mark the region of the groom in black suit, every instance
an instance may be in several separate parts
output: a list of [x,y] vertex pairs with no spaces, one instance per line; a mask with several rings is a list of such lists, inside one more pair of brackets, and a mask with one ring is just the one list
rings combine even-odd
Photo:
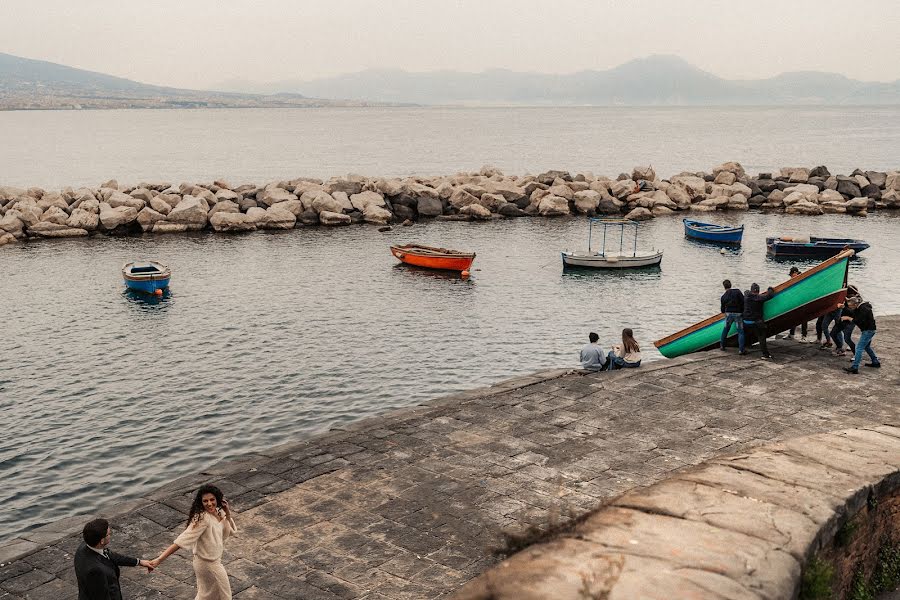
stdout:
[[108,550],[111,534],[108,521],[102,518],[93,520],[86,524],[83,530],[84,543],[80,545],[74,556],[74,564],[79,590],[78,600],[123,600],[119,582],[120,566],[143,566],[152,572],[152,566],[149,561],[124,556]]

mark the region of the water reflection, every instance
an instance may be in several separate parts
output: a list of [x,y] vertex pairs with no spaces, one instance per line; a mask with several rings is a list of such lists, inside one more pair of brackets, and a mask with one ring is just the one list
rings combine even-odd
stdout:
[[171,302],[172,294],[169,288],[166,288],[161,295],[151,294],[134,290],[129,288],[125,288],[122,293],[128,303],[140,309],[147,310],[159,310],[166,309]]
[[[412,278],[418,278],[440,280],[447,280],[474,283],[471,276],[467,277],[463,277],[459,272],[447,270],[439,270],[400,263],[393,266],[394,272]],[[473,269],[472,272],[477,271],[480,269]]]
[[685,237],[685,242],[689,245],[694,246],[698,249],[718,254],[735,256],[740,254],[742,249],[740,244],[725,244]]
[[603,278],[628,281],[633,280],[637,281],[644,280],[659,280],[662,272],[661,264],[647,266],[623,268],[599,269],[589,267],[573,266],[566,265],[561,272],[563,276],[570,279],[586,279]]

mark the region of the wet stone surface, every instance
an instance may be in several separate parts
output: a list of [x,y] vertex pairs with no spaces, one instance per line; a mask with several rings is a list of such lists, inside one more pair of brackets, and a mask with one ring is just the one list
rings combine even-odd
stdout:
[[[113,524],[113,550],[141,557],[155,557],[180,532],[193,489],[201,482],[216,482],[232,500],[240,532],[228,542],[224,560],[236,599],[417,599],[445,597],[497,562],[491,550],[502,545],[502,531],[519,532],[592,510],[627,491],[666,479],[682,468],[767,443],[840,428],[900,423],[900,405],[897,398],[900,317],[879,317],[875,347],[886,367],[848,376],[840,369],[850,362],[818,350],[814,345],[785,341],[769,342],[775,361],[761,361],[757,350],[745,357],[717,352],[649,364],[634,370],[593,374],[545,372],[357,423],[352,427],[206,469],[204,474],[185,477],[104,514]],[[0,600],[73,597],[77,595],[72,560],[82,522],[67,522],[65,526],[42,528],[0,547]],[[126,599],[193,598],[194,592],[190,553],[182,550],[150,576],[141,569],[123,569],[123,588]]]

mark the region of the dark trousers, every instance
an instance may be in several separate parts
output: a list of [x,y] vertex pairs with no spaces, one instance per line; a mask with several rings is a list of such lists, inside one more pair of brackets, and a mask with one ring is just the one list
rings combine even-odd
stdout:
[[[801,325],[801,335],[802,337],[806,337],[808,332],[808,323],[804,321]],[[791,336],[794,336],[796,332],[797,327],[792,327],[789,332]]]
[[756,334],[761,351],[763,356],[769,356],[766,340],[767,332],[765,321],[761,320],[757,321],[749,321],[745,320],[744,322],[745,328],[748,328]]

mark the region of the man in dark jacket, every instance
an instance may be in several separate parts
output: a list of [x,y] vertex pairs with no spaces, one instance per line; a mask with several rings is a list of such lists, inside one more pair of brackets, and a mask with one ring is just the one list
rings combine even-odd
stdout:
[[775,295],[775,290],[770,286],[765,293],[760,293],[759,284],[753,283],[750,289],[745,292],[744,301],[743,319],[745,327],[750,327],[752,331],[756,334],[762,353],[762,358],[767,359],[773,358],[768,351],[766,343],[767,332],[763,314],[763,303]]
[[152,571],[150,562],[118,554],[107,549],[111,535],[108,521],[102,518],[93,520],[83,527],[84,543],[80,545],[74,556],[74,563],[79,592],[78,600],[123,600],[119,582],[120,566],[143,566]]
[[720,302],[721,312],[725,314],[725,320],[720,341],[720,349],[724,351],[732,323],[734,323],[738,337],[739,353],[745,354],[745,334],[743,324],[742,315],[744,308],[744,298],[740,291],[732,288],[730,280],[723,280],[723,286],[726,291],[721,297]]
[[857,375],[863,352],[867,353],[871,361],[864,366],[875,368],[881,368],[880,361],[871,346],[871,342],[876,332],[876,324],[871,305],[867,302],[863,302],[859,296],[847,297],[846,303],[849,313],[841,317],[843,321],[852,321],[854,325],[860,328],[861,334],[856,346],[853,362],[850,367],[843,369],[849,373]]

